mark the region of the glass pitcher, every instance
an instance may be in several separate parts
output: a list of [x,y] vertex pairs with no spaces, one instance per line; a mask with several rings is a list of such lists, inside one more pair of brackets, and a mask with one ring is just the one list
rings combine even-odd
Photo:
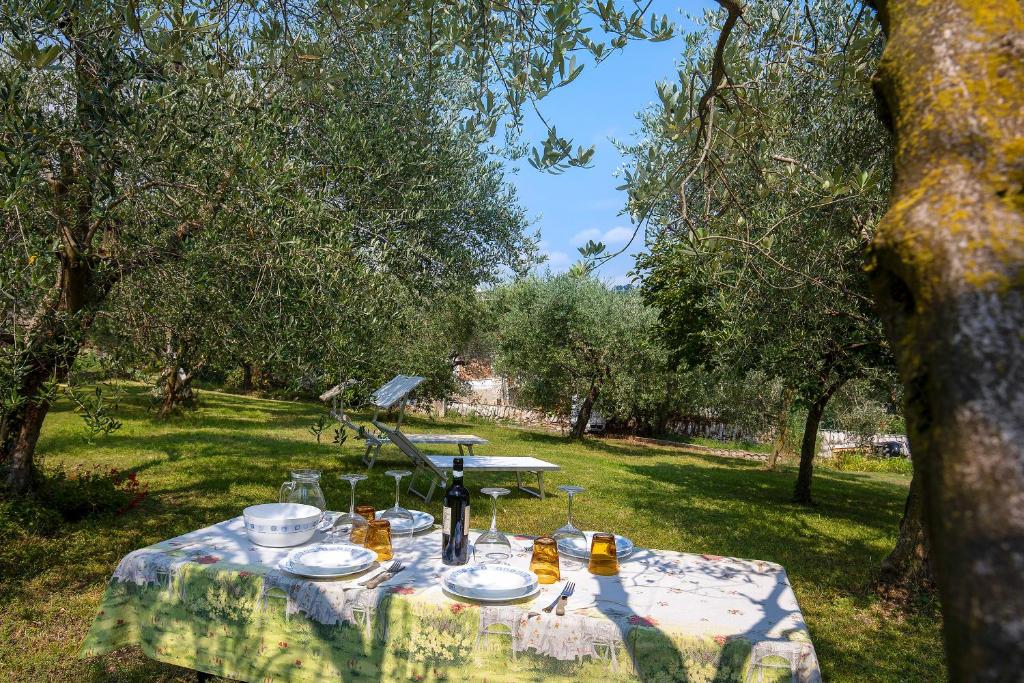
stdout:
[[324,495],[319,485],[321,474],[319,470],[296,470],[291,472],[291,480],[284,483],[280,488],[279,503],[297,503],[315,506],[323,512],[326,508],[326,503]]

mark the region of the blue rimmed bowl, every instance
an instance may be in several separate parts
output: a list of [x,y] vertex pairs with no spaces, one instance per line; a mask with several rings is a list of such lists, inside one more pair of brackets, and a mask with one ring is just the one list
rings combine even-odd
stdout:
[[247,534],[252,542],[258,545],[273,547],[291,547],[304,544],[312,538],[322,517],[322,511],[314,506],[295,503],[267,503],[248,507],[243,510],[243,517]]

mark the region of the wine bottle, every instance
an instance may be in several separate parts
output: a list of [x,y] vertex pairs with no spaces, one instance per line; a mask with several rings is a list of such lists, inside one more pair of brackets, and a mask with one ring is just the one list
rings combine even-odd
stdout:
[[442,534],[442,560],[445,565],[465,565],[469,560],[469,532],[470,510],[469,493],[463,483],[463,458],[454,457],[452,479],[445,493],[443,511]]

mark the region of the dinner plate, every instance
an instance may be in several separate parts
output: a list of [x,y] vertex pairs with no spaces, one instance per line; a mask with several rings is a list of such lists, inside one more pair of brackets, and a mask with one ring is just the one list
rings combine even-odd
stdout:
[[538,584],[533,590],[521,596],[509,598],[490,598],[467,595],[462,594],[446,585],[442,586],[445,592],[456,597],[487,603],[503,603],[532,598],[539,594],[542,587]]
[[293,550],[282,560],[280,566],[291,573],[312,577],[335,577],[359,572],[370,566],[377,558],[377,553],[364,547],[347,544],[315,544]]
[[[562,539],[557,542],[559,552],[567,556],[578,559],[589,559],[592,540],[593,535],[600,532],[592,531],[583,531],[586,540],[584,545],[578,538],[572,539]],[[631,555],[634,549],[634,545],[632,541],[626,537],[615,534],[617,559],[622,560]]]
[[[434,523],[434,517],[429,513],[416,510],[409,510],[413,517],[413,533],[419,533],[430,528]],[[392,519],[392,530],[398,530],[398,526]],[[384,511],[376,512],[376,516],[379,520]]]
[[485,564],[483,565],[472,565],[453,571],[444,578],[443,584],[446,589],[458,596],[476,600],[495,601],[515,600],[528,596],[539,587],[538,576],[530,571],[502,564]]
[[284,560],[280,561],[278,568],[290,574],[304,578],[317,579],[332,579],[355,575],[365,571],[374,566],[374,561],[361,566],[333,573],[310,573],[304,569],[292,566]]

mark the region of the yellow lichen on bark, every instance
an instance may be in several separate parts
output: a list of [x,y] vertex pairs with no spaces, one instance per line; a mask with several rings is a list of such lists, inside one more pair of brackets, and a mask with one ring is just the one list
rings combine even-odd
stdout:
[[[1005,266],[1024,255],[1021,214],[1024,203],[1024,29],[1024,14],[1019,3],[987,1],[928,2],[924,0],[885,3],[885,16],[890,38],[880,67],[886,99],[894,105],[891,112],[897,139],[896,202],[879,228],[876,246],[899,250],[902,264],[921,276],[941,259],[927,235],[938,222],[953,236],[963,236],[958,248],[972,252],[961,263],[960,283],[1003,290],[1014,285],[1019,278],[989,267],[993,257]],[[919,286],[915,294],[928,301],[937,283],[908,271],[902,275]],[[933,39],[957,25],[970,27],[959,34],[956,43]],[[1001,207],[986,206],[987,195],[1001,199]],[[959,191],[950,192],[950,179],[959,178]],[[985,239],[973,234],[984,224]]]

